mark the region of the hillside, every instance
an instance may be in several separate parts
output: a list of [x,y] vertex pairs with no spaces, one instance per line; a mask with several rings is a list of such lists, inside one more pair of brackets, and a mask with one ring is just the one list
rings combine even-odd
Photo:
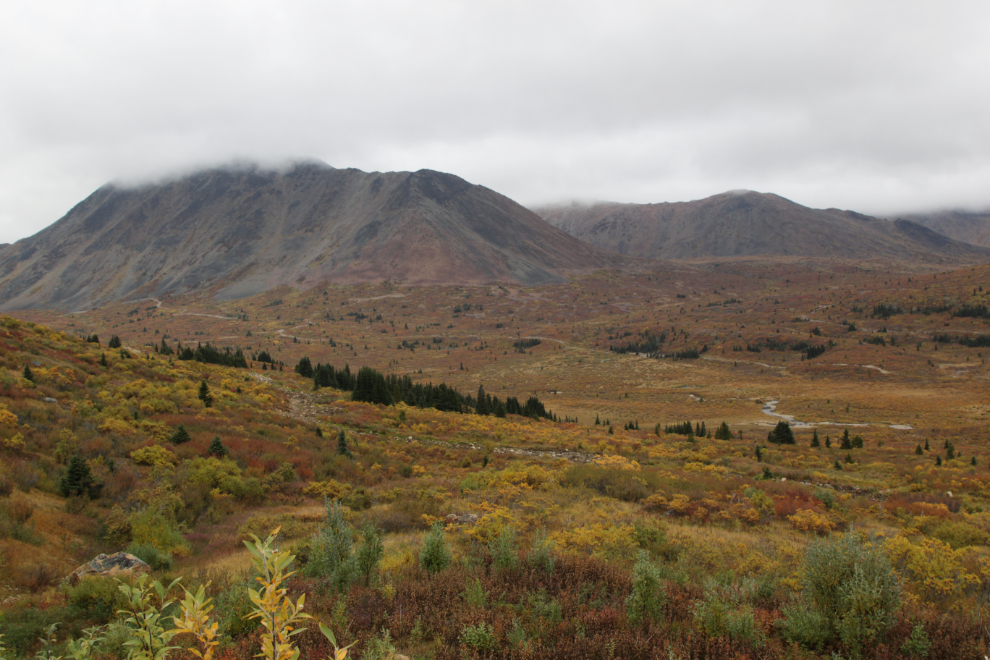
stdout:
[[309,287],[323,281],[348,282],[392,280],[409,284],[473,283],[501,281],[530,285],[560,282],[569,271],[602,266],[609,258],[542,221],[539,217],[502,195],[449,174],[432,171],[373,173],[309,163],[281,172],[257,169],[213,169],[159,185],[125,188],[110,184],[99,189],[53,225],[0,251],[0,310],[52,307],[78,309],[101,302],[211,287],[220,299],[240,298],[283,285]]
[[535,209],[540,216],[568,233],[597,247],[630,256],[665,259],[754,256],[790,256],[861,259],[887,258],[923,261],[984,260],[990,257],[990,251],[953,241],[935,232],[905,220],[890,222],[849,211],[810,209],[776,195],[745,191],[734,191],[691,202],[651,204],[602,203],[593,205],[552,206]]
[[[92,657],[123,660],[130,629],[115,579],[60,585],[63,575],[101,552],[130,551],[155,566],[154,578],[207,592],[223,645],[214,658],[246,660],[259,654],[258,620],[246,620],[249,555],[241,541],[280,528],[279,547],[296,555],[288,594],[364,659],[389,645],[410,658],[712,658],[976,658],[985,656],[990,577],[987,379],[988,266],[942,271],[900,265],[738,261],[660,266],[651,273],[598,272],[546,287],[393,287],[386,283],[275,291],[234,302],[199,294],[172,296],[155,305],[113,304],[78,314],[36,310],[0,320],[0,627],[9,658],[33,657],[48,626],[57,624],[54,656],[70,657],[64,641],[108,623]],[[841,602],[846,609],[885,589],[881,627],[855,627],[851,638],[808,595],[817,564],[819,585],[870,570],[869,580],[852,581]],[[454,410],[397,386],[394,406],[368,403],[358,388],[365,366],[466,395]],[[350,366],[354,388],[323,387],[291,367]],[[486,403],[535,395],[544,400],[559,420],[525,417]],[[331,655],[315,625],[292,639],[307,659]],[[240,366],[201,363],[208,342],[243,352]],[[329,548],[342,548],[350,560],[331,564]]]
[[961,211],[957,210],[904,216],[906,219],[929,228],[954,240],[990,248],[990,211],[979,212]]

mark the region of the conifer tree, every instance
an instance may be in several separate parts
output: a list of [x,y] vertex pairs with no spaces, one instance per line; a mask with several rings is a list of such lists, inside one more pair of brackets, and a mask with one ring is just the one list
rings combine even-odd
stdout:
[[119,348],[123,345],[118,335],[112,335],[112,336],[108,343],[108,348],[114,349]]
[[488,403],[483,385],[479,385],[476,404],[475,413],[479,415],[487,415],[491,413],[488,407]]
[[93,481],[88,463],[77,453],[71,457],[66,474],[61,480],[59,486],[60,493],[66,497],[82,494],[89,491],[93,485]]
[[202,380],[199,388],[198,397],[207,408],[212,407],[214,400],[214,398],[209,389],[208,385],[205,380]]
[[353,459],[353,455],[348,446],[345,431],[340,428],[337,438],[338,445],[337,450],[338,455],[346,456]]
[[715,439],[724,440],[731,440],[733,437],[732,433],[727,423],[723,421],[716,431],[714,435]]
[[186,429],[180,424],[170,438],[170,442],[175,445],[183,444],[190,441],[191,437]]
[[926,439],[924,449],[925,451],[929,451],[930,449],[929,442],[927,438]]
[[830,436],[828,435],[826,435],[825,446],[826,448],[830,448],[831,446]]
[[821,444],[818,436],[817,429],[813,429],[813,437],[810,446],[813,448],[819,448]]
[[915,453],[917,455],[923,455],[923,450],[920,444],[920,443],[916,446]]
[[768,433],[768,442],[775,444],[795,444],[795,441],[793,433],[788,422],[781,420],[772,431]]
[[228,455],[229,451],[223,444],[219,436],[215,436],[210,445],[206,454],[221,458]]
[[23,378],[32,382],[34,382],[34,377],[29,365],[25,365],[23,372]]
[[940,455],[937,455],[936,457],[936,461],[935,465],[938,466],[942,466],[942,460]]
[[851,440],[849,434],[848,429],[845,429],[842,437],[840,443],[840,450],[848,450],[852,448]]

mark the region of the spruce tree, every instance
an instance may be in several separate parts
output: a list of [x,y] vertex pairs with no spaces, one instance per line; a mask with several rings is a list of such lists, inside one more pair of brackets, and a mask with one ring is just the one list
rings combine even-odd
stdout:
[[59,486],[60,493],[66,497],[82,494],[89,491],[93,484],[92,478],[89,466],[80,454],[76,453],[71,457],[66,474],[61,480]]
[[348,446],[345,431],[340,428],[337,438],[338,445],[337,450],[338,455],[346,456],[353,459],[353,455]]
[[123,345],[118,335],[112,335],[112,336],[108,343],[108,348],[114,349],[119,348]]
[[215,436],[210,445],[207,451],[207,454],[221,458],[228,455],[229,451],[223,444],[219,436]]
[[852,448],[851,440],[849,434],[848,429],[845,429],[842,437],[840,443],[840,450],[848,450]]
[[727,423],[723,421],[716,431],[714,435],[715,439],[724,440],[731,440],[733,437],[732,433]]
[[483,385],[479,385],[476,404],[475,413],[479,415],[487,415],[491,412],[488,407],[488,403]]
[[920,443],[916,446],[915,453],[917,455],[923,455],[923,450],[920,444]]
[[825,442],[825,446],[826,448],[830,448],[831,446],[830,436],[828,435],[827,434]]
[[23,372],[23,378],[32,382],[34,382],[34,378],[33,373],[30,368],[29,365],[25,365]]
[[862,436],[857,435],[852,438],[852,448],[863,448],[863,444],[864,442]]
[[788,422],[781,420],[776,426],[768,435],[768,442],[776,444],[795,444],[795,441],[793,433]]
[[929,442],[927,438],[926,439],[924,449],[925,451],[929,451],[930,449]]
[[937,455],[936,457],[936,461],[935,465],[938,466],[942,466],[942,460],[940,455]]
[[811,441],[811,448],[819,448],[821,444],[817,433],[817,429],[814,429],[813,433],[813,437]]
[[505,418],[507,414],[505,404],[500,400],[496,403],[495,413],[496,417],[501,418]]
[[190,441],[191,437],[186,429],[180,424],[170,438],[170,442],[175,445],[183,444]]
[[208,385],[205,380],[202,380],[199,388],[198,397],[207,408],[212,407],[214,400],[214,398],[209,389]]

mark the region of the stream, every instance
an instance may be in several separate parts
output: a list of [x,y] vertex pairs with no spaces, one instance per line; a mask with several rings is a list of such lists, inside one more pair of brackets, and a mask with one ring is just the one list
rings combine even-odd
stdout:
[[[776,412],[776,408],[780,401],[778,400],[773,400],[763,403],[762,412],[766,415],[782,419],[791,425],[797,427],[830,426],[828,425],[851,427],[867,427],[871,425],[867,423],[843,423],[827,421],[814,423],[797,420],[794,416],[781,414]],[[912,426],[905,424],[874,424],[874,426],[885,426],[897,430],[913,430]]]

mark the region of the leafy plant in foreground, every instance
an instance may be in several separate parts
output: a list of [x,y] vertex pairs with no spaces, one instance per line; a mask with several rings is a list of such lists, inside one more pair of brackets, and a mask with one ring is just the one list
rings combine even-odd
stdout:
[[276,528],[264,542],[252,534],[253,542],[244,542],[252,558],[253,567],[261,574],[257,579],[261,586],[260,590],[248,589],[253,608],[248,618],[259,620],[265,631],[262,637],[262,652],[258,655],[268,660],[297,660],[300,651],[291,643],[290,638],[306,630],[297,626],[303,621],[312,617],[303,612],[305,593],[294,604],[287,594],[287,588],[283,586],[294,573],[286,571],[295,557],[287,551],[281,551],[274,546],[280,528]]

